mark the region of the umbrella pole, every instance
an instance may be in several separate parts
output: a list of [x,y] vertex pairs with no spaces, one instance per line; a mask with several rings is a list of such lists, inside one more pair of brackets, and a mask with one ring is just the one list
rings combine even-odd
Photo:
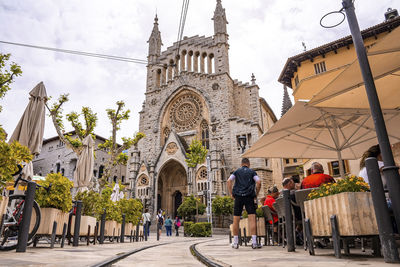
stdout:
[[372,74],[361,34],[354,9],[354,5],[352,0],[341,0],[346,13],[349,26],[356,51],[365,86],[372,116],[384,164],[383,173],[386,178],[390,197],[392,204],[394,216],[396,220],[398,229],[400,232],[400,194],[398,193],[400,190],[400,177],[398,169],[395,164],[391,147],[387,131],[380,104]]
[[343,163],[341,152],[340,150],[337,150],[338,159],[339,167],[340,174],[341,178],[345,178],[345,172],[344,168]]

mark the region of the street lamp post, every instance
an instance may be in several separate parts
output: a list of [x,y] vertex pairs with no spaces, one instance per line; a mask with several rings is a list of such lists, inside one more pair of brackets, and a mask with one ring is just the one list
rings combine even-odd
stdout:
[[346,13],[349,26],[351,32],[357,55],[365,86],[377,136],[384,164],[383,172],[388,184],[389,195],[393,205],[393,210],[398,227],[400,231],[400,193],[400,177],[398,169],[395,164],[384,120],[374,81],[367,56],[354,8],[353,0],[343,0],[342,4]]
[[247,142],[246,136],[244,135],[243,135],[238,138],[239,140],[239,144],[242,150],[241,154],[242,153],[243,154],[245,150]]
[[207,193],[208,191],[207,198],[207,212],[208,222],[210,222],[211,224],[211,228],[212,230],[212,188],[211,169],[211,160],[209,154],[206,159],[207,161],[207,178],[208,188]]
[[[358,59],[366,90],[372,116],[384,164],[383,172],[388,184],[389,194],[392,204],[394,214],[398,229],[400,229],[400,194],[397,193],[400,191],[400,176],[398,172],[398,168],[395,164],[381,108],[374,81],[367,56],[362,37],[359,27],[354,8],[353,0],[342,0],[342,4],[345,11]],[[396,248],[385,248],[393,250],[394,253],[388,253],[384,255],[386,260],[390,262],[398,262],[399,260]],[[372,174],[372,170],[367,171]],[[380,238],[384,238],[382,234]],[[391,238],[388,234],[387,238]]]

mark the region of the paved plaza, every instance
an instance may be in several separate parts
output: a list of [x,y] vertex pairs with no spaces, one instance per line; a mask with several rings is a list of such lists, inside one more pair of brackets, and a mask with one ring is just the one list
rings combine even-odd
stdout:
[[29,247],[26,253],[17,253],[13,251],[0,253],[0,266],[72,266],[76,267],[85,266],[94,266],[112,258],[142,248],[154,245],[158,245],[135,253],[111,265],[112,266],[144,266],[148,267],[155,266],[205,266],[191,254],[190,246],[196,244],[197,251],[211,261],[222,266],[338,266],[386,266],[382,258],[375,258],[365,255],[370,252],[363,253],[354,249],[354,255],[337,260],[333,255],[333,250],[316,250],[316,256],[311,256],[302,249],[298,249],[293,253],[288,253],[286,249],[279,247],[264,246],[262,249],[254,250],[249,246],[234,250],[229,246],[227,236],[216,236],[211,238],[163,237],[158,242],[153,234],[147,242],[123,243],[96,245],[74,247],[70,246],[60,248],[48,249],[49,245],[43,243],[37,248]]

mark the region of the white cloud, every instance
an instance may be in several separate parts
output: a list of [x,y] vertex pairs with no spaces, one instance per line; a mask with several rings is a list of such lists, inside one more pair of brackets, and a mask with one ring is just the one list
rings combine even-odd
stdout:
[[[147,55],[147,41],[153,25],[153,18],[157,8],[164,50],[176,40],[182,1],[178,0],[126,0],[110,1],[88,0],[84,1],[72,0],[53,1],[47,0],[27,0],[23,1],[8,0],[0,2],[0,32],[1,40],[68,49],[145,59]],[[298,0],[294,1],[285,0],[277,1],[253,0],[247,2],[240,0],[226,0],[222,2],[226,10],[229,23],[228,30],[230,37],[230,64],[231,76],[244,82],[249,81],[253,71],[261,88],[260,95],[264,97],[279,117],[282,99],[282,85],[276,81],[288,57],[303,52],[301,42],[305,42],[309,49],[342,37],[349,34],[348,27],[346,22],[334,29],[325,29],[319,26],[319,20],[325,13],[341,9],[341,1]],[[1,102],[5,110],[0,115],[0,122],[8,132],[12,132],[28,102],[28,93],[39,81],[44,81],[49,95],[55,97],[66,92],[70,94],[71,100],[65,107],[65,113],[87,105],[99,114],[99,122],[96,132],[105,137],[109,136],[110,128],[105,109],[112,107],[116,101],[124,99],[132,113],[131,119],[123,124],[120,136],[130,135],[138,129],[139,120],[138,113],[144,100],[146,69],[143,65],[70,55],[0,44],[0,52],[5,53],[12,53],[12,60],[19,63],[23,70],[23,76],[17,78],[11,90]],[[184,35],[212,35],[213,30],[212,18],[215,6],[215,0],[201,1],[190,1],[190,5]],[[383,15],[388,7],[396,8],[395,0],[376,1],[372,0],[355,1],[361,29],[383,22]],[[56,134],[49,118],[46,123],[45,137],[50,137]]]

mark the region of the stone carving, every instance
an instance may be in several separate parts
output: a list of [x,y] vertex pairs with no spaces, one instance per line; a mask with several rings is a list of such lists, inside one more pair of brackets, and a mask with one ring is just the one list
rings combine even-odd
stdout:
[[140,172],[144,172],[146,170],[146,166],[143,164],[140,169]]
[[154,105],[158,102],[157,101],[155,98],[151,100],[151,104]]
[[214,83],[212,86],[213,91],[214,90],[218,90],[220,87],[218,83]]
[[178,149],[178,147],[176,143],[172,142],[168,144],[166,148],[166,151],[168,155],[172,155],[175,154]]
[[170,114],[170,119],[173,124],[175,129],[179,131],[184,131],[193,129],[198,123],[201,118],[203,107],[199,98],[192,94],[184,94],[176,99],[171,105]]

